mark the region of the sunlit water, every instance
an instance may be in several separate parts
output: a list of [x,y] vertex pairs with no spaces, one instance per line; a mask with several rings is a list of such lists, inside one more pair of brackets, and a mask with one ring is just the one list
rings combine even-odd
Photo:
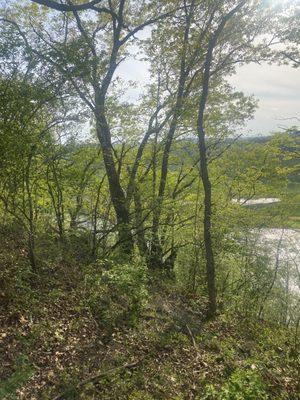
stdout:
[[250,199],[246,199],[243,198],[239,199],[232,199],[232,202],[238,204],[247,206],[254,205],[261,205],[268,204],[279,203],[281,200],[277,198],[268,198]]
[[[270,258],[270,267],[281,272],[284,271],[280,275],[285,275],[289,277],[287,280],[289,291],[300,293],[300,230],[298,229],[262,228],[253,231],[253,239],[256,245],[258,245],[265,250]],[[280,202],[280,199],[276,198],[261,198],[259,199],[233,199],[232,202],[243,206],[262,205],[271,204]]]
[[294,229],[262,229],[257,232],[261,244],[266,247],[271,260],[271,263],[274,270],[278,264],[279,269],[288,272],[290,276],[289,285],[289,290],[291,291],[300,293],[300,230]]
[[[277,269],[282,280],[286,281],[281,283],[284,284],[290,292],[299,293],[300,295],[300,229],[275,229],[264,228],[262,229],[256,229],[252,231],[252,237],[253,245],[259,245],[269,257],[271,266],[275,272]],[[245,207],[255,205],[261,205],[279,203],[281,199],[275,198],[245,199],[232,199],[232,202]]]

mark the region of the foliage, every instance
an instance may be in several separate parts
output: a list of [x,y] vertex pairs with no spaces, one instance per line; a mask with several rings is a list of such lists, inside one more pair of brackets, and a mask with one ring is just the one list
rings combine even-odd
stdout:
[[257,399],[266,400],[270,398],[266,391],[266,387],[261,376],[257,371],[249,369],[250,370],[246,370],[237,370],[231,375],[226,383],[218,390],[212,385],[207,387],[205,395],[200,399],[223,400],[255,400]]
[[[253,117],[257,101],[233,87],[228,78],[238,67],[253,62],[288,63],[298,67],[299,11],[293,1],[275,5],[268,1],[178,0],[154,1],[122,0],[92,2],[80,1],[6,1],[0,5],[0,240],[0,332],[2,365],[0,392],[2,397],[49,399],[62,392],[65,397],[91,399],[182,399],[189,398],[234,399],[288,399],[297,396],[298,339],[300,324],[298,289],[300,285],[295,245],[285,246],[278,237],[268,244],[263,234],[274,228],[299,227],[299,130],[297,126],[267,137],[238,137],[247,120]],[[121,79],[123,62],[126,71],[136,68],[140,59],[148,64],[149,78],[140,91],[137,83]],[[277,197],[278,203],[254,205],[247,200]],[[294,257],[289,264],[282,256],[282,249]],[[206,320],[214,302],[216,307]]]
[[128,264],[118,263],[111,261],[100,261],[90,266],[85,272],[83,292],[84,298],[84,302],[88,307],[101,328],[110,332],[114,327],[129,323],[130,325],[135,324],[141,311],[147,303],[147,272],[146,268],[142,263],[138,261]]
[[15,316],[30,308],[34,302],[35,293],[34,292],[31,284],[33,276],[30,265],[26,256],[26,245],[22,239],[22,231],[15,226],[14,228],[6,226],[1,228],[2,231],[0,235],[2,243],[0,255],[1,270],[0,271],[0,296],[1,300],[0,311],[8,316]]
[[16,391],[24,385],[31,377],[34,374],[35,368],[28,363],[28,357],[20,355],[15,363],[15,372],[7,379],[3,382],[0,383],[0,399],[13,400],[17,399]]

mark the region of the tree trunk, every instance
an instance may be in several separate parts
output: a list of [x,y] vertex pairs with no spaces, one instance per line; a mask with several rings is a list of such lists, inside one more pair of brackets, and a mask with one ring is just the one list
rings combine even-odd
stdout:
[[153,267],[163,266],[162,257],[163,252],[158,233],[164,198],[167,180],[169,163],[169,159],[171,148],[183,105],[185,85],[188,75],[187,70],[187,59],[189,39],[190,30],[194,11],[194,0],[192,0],[188,13],[186,9],[186,22],[183,39],[183,48],[180,63],[180,68],[178,85],[176,97],[176,101],[169,129],[167,134],[163,153],[161,169],[161,173],[157,199],[156,200],[156,204],[154,208],[153,215],[152,243],[151,248],[151,262],[153,263]]
[[212,199],[211,183],[209,176],[206,145],[204,123],[204,115],[208,98],[210,83],[211,71],[211,67],[213,59],[213,53],[218,40],[226,24],[234,14],[238,12],[248,0],[242,0],[238,5],[225,15],[221,20],[220,24],[211,36],[208,45],[207,52],[205,57],[203,77],[202,78],[202,91],[200,97],[199,104],[197,125],[198,143],[200,158],[200,171],[204,192],[204,221],[203,221],[206,262],[207,287],[208,291],[209,302],[208,317],[213,318],[216,314],[216,295],[215,272],[215,265],[211,229]]
[[[25,174],[25,185],[27,197],[28,209],[28,213],[27,217],[29,226],[28,229],[28,258],[33,271],[36,271],[36,267],[37,267],[36,263],[35,250],[35,226],[34,219],[35,219],[32,195],[31,180],[31,169],[33,158],[35,153],[36,147],[35,145],[32,145],[28,157],[26,169]],[[25,213],[26,215],[26,211],[24,209]]]
[[198,144],[200,159],[200,174],[204,192],[204,216],[203,220],[204,238],[206,265],[206,273],[208,296],[209,301],[208,310],[208,317],[213,318],[216,314],[216,296],[215,273],[215,265],[211,232],[212,197],[211,184],[209,176],[206,145],[204,123],[204,115],[208,98],[210,79],[210,70],[213,57],[213,50],[217,40],[217,36],[215,34],[209,42],[208,50],[206,55],[204,69],[202,85],[202,92],[200,97],[199,106],[197,126]]
[[212,240],[211,229],[212,202],[211,185],[208,172],[206,154],[206,149],[204,140],[200,140],[199,136],[199,149],[201,156],[200,166],[201,172],[201,176],[204,192],[204,218],[203,222],[204,232],[204,238],[206,261],[206,267],[207,285],[209,301],[208,317],[214,317],[216,314],[216,296],[215,273],[215,265]]
[[28,259],[32,268],[33,271],[36,271],[36,267],[37,267],[36,263],[35,250],[35,244],[34,233],[30,231],[28,234]]
[[129,210],[126,206],[126,198],[120,183],[120,179],[116,168],[113,156],[110,130],[105,116],[103,107],[99,106],[96,112],[96,125],[97,135],[100,142],[105,167],[108,180],[110,196],[116,214],[118,235],[118,240],[122,253],[126,254],[130,256],[133,251],[133,238],[131,230],[131,223]]
[[141,196],[138,188],[135,184],[134,193],[135,215],[135,220],[137,239],[137,245],[141,256],[144,257],[148,258],[148,248],[146,239],[145,234],[144,220],[143,216],[142,205]]

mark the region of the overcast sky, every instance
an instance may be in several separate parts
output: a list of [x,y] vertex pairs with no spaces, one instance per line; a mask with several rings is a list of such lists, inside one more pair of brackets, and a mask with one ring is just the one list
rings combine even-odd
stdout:
[[300,69],[295,69],[289,66],[261,65],[252,64],[240,68],[235,76],[231,77],[230,81],[237,89],[242,91],[247,94],[253,94],[259,101],[259,106],[254,119],[248,123],[246,130],[253,134],[265,134],[278,129],[283,126],[287,126],[298,125],[295,119],[283,121],[283,119],[296,117],[300,118]]
[[[279,131],[281,126],[289,127],[297,124],[297,120],[283,120],[294,117],[300,117],[300,68],[296,69],[289,66],[279,66],[264,64],[265,65],[250,64],[239,68],[236,75],[230,77],[229,81],[234,85],[237,90],[242,91],[246,94],[255,96],[259,101],[258,108],[255,115],[255,118],[248,123],[244,130],[244,135],[265,135],[274,131]],[[129,90],[129,98],[132,100],[137,98],[143,87],[149,80],[148,68],[147,63],[130,60],[120,66],[119,75],[128,80],[137,81],[139,88]]]
[[[244,130],[245,134],[257,135],[261,134],[264,135],[274,131],[280,130],[280,127],[297,125],[296,119],[286,120],[289,118],[296,117],[300,118],[300,68],[296,69],[289,66],[262,65],[252,64],[239,68],[236,75],[230,78],[230,82],[239,90],[249,95],[254,95],[259,101],[259,106],[253,120],[249,122]],[[143,88],[149,81],[149,75],[147,63],[135,60],[128,60],[119,66],[120,67],[118,75],[127,80],[137,81],[139,88],[130,88],[126,96],[131,100],[137,99]],[[146,29],[138,35],[142,38],[149,36],[149,30]],[[275,3],[289,2],[291,0],[271,0]],[[1,2],[8,0],[0,0]]]

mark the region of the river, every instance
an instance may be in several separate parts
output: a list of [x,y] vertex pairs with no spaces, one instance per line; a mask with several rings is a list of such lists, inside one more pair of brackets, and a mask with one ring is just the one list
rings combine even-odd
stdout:
[[[259,244],[262,249],[267,253],[270,258],[270,265],[274,270],[274,274],[277,269],[278,271],[278,279],[285,279],[284,285],[288,287],[285,288],[291,292],[300,294],[300,229],[282,228],[263,228],[261,229],[256,229],[252,231],[255,244]],[[242,199],[233,199],[232,201],[243,206],[255,206],[271,204],[280,202],[280,199],[276,198]]]

